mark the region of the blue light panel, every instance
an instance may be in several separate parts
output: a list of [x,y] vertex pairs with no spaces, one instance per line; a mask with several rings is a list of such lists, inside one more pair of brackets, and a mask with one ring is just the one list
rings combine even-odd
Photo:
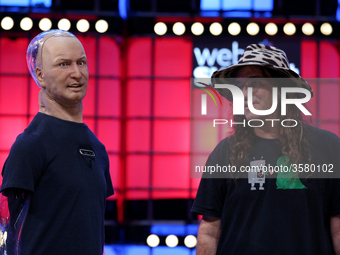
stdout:
[[153,250],[152,255],[191,255],[191,250],[185,247],[175,247],[171,248],[164,246],[154,247]]
[[222,10],[227,10],[225,11],[232,10],[251,10],[252,8],[252,0],[243,0],[239,1],[233,0],[223,0],[222,5]]
[[201,0],[200,6],[202,11],[214,11],[219,10],[221,9],[220,0]]
[[273,9],[273,0],[257,0],[255,1],[254,2],[254,10],[257,11],[272,11]]
[[104,247],[105,251],[105,255],[136,255],[134,254],[143,255],[149,255],[151,254],[150,250],[151,250],[149,246],[145,245],[121,245],[115,244],[117,245],[105,245]]
[[153,248],[148,247],[150,246],[144,245],[105,245],[105,255],[196,255],[196,249],[191,249],[184,247],[180,247],[180,246],[172,248],[165,246],[160,246]]
[[127,0],[119,0],[118,4],[119,8],[119,13],[122,19],[126,20],[127,18],[127,9],[128,7]]
[[172,234],[176,235],[177,236],[196,235],[198,230],[198,225],[180,225],[160,224],[154,224],[156,225],[152,225],[150,231],[151,234],[155,234],[161,236],[166,236]]
[[0,0],[0,6],[11,6],[28,7],[28,6],[35,7],[43,7],[50,8],[52,4],[52,0]]
[[227,12],[223,13],[223,17],[239,17],[248,18],[252,17],[252,13],[248,11],[233,11],[231,12]]
[[220,0],[201,0],[201,10],[204,11],[216,11],[221,10],[225,11],[232,10],[241,10],[248,11],[246,10],[263,11],[272,11],[273,9],[273,0]]

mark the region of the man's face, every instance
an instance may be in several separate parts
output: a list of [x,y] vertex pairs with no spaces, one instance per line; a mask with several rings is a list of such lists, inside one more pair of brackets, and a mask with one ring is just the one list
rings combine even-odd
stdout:
[[[271,108],[272,104],[272,89],[273,87],[267,80],[262,78],[268,78],[270,77],[269,73],[256,66],[244,66],[239,69],[236,74],[236,82],[244,84],[250,79],[255,78],[259,78],[259,87],[255,92],[253,87],[252,100],[253,98],[253,105],[256,110],[267,110]],[[278,111],[276,111],[270,115],[264,116],[259,116],[254,114],[249,110],[248,105],[248,92],[247,86],[243,86],[243,91],[245,102],[245,116],[247,120],[254,119],[278,119]]]
[[74,37],[51,37],[45,41],[42,51],[42,61],[41,80],[40,84],[43,89],[46,89],[47,96],[51,99],[66,107],[70,107],[76,103],[80,102],[85,96],[87,89],[89,75],[88,73],[87,60],[84,49],[78,39]]

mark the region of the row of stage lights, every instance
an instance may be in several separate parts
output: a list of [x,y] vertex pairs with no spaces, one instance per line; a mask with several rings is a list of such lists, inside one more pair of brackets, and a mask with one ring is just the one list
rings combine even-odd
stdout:
[[[152,234],[148,236],[146,240],[148,246],[154,248],[152,247],[157,247],[160,243],[160,239],[158,235]],[[196,247],[197,242],[197,238],[196,237],[192,235],[189,235],[184,238],[184,245],[188,248],[192,248]],[[165,239],[165,244],[169,247],[175,247],[179,244],[179,240],[177,236],[175,235],[168,235]]]
[[[108,22],[100,18],[95,24],[96,31],[100,33],[104,33],[108,30],[109,26]],[[154,25],[154,31],[157,35],[161,36],[166,34],[168,29],[167,25],[163,22],[159,22]],[[246,30],[249,35],[256,36],[260,31],[260,27],[256,22],[251,22],[246,26]],[[232,22],[227,28],[229,34],[235,36],[241,34],[241,25],[236,22]],[[14,21],[11,17],[7,16],[1,20],[1,28],[4,30],[11,30],[14,26]],[[196,22],[191,25],[191,33],[197,36],[202,35],[205,29],[202,23]],[[223,32],[223,28],[221,24],[216,21],[209,26],[209,30],[212,35],[217,36]],[[20,28],[25,31],[30,31],[33,27],[33,19],[26,17],[20,21]],[[79,32],[87,32],[90,28],[90,23],[85,19],[81,19],[77,21],[76,26]],[[186,30],[186,26],[181,22],[176,22],[172,27],[173,33],[179,36],[184,34]],[[278,26],[274,23],[271,22],[265,25],[264,30],[268,35],[272,36],[278,33]],[[44,18],[39,21],[39,27],[42,31],[46,31],[52,29],[52,21],[48,18]],[[301,26],[302,33],[308,36],[313,35],[315,31],[313,24],[307,22]],[[283,32],[287,35],[294,35],[297,31],[296,27],[293,23],[289,22],[283,26]],[[59,21],[57,25],[59,29],[67,31],[71,29],[71,23],[69,19],[64,18]],[[328,36],[332,34],[333,30],[332,25],[326,22],[320,26],[320,31],[323,35]]]
[[[229,34],[235,36],[241,34],[241,26],[237,22],[233,22],[229,24],[227,29]],[[154,27],[154,31],[157,35],[161,36],[166,34],[168,29],[166,24],[162,22],[157,22]],[[223,32],[223,28],[221,24],[216,21],[209,26],[209,30],[212,35],[217,36]],[[260,31],[260,26],[256,23],[252,22],[247,25],[246,30],[249,35],[253,36],[257,35]],[[199,22],[196,22],[191,25],[191,30],[192,34],[198,36],[203,34],[204,30],[203,24]],[[185,25],[181,22],[176,22],[172,27],[173,33],[180,36],[184,34],[186,30]],[[271,22],[265,25],[265,31],[268,35],[272,36],[278,33],[278,26],[274,23]],[[283,26],[283,30],[286,35],[294,35],[297,31],[296,27],[293,23],[289,22]],[[313,24],[306,22],[308,23],[303,24],[301,29],[304,34],[308,36],[313,35],[315,31]],[[324,35],[328,36],[332,34],[333,30],[332,25],[326,22],[320,26],[320,32]]]
[[[4,30],[11,30],[14,26],[14,21],[11,17],[7,16],[1,20],[1,28]],[[25,31],[28,31],[32,29],[33,25],[33,20],[28,17],[24,17],[20,22],[20,28]],[[76,26],[79,32],[87,32],[90,28],[90,23],[85,19],[81,19],[77,21]],[[102,20],[98,20],[95,24],[95,28],[97,32],[101,33],[105,33],[108,29],[109,26],[107,21],[100,19]],[[48,18],[44,18],[39,21],[39,27],[42,31],[46,31],[51,29],[52,27],[52,21]],[[71,28],[71,24],[70,20],[64,18],[60,20],[59,21],[57,25],[59,29],[67,31]]]

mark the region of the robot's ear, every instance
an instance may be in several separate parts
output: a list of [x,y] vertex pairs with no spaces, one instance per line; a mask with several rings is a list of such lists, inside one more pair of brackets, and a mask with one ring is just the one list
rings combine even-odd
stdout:
[[38,82],[41,87],[44,88],[45,86],[45,81],[44,77],[43,70],[41,67],[37,67],[35,70],[35,75]]

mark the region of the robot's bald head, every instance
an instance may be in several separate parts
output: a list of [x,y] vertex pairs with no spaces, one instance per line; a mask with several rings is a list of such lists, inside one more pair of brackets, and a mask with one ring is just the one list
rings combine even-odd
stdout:
[[75,35],[69,32],[61,30],[55,29],[56,30],[51,30],[43,32],[39,34],[35,37],[33,39],[30,43],[27,49],[26,59],[27,61],[28,68],[30,72],[31,75],[39,87],[40,87],[35,74],[35,71],[37,67],[42,67],[42,52],[44,44],[49,38],[54,37],[75,37]]

